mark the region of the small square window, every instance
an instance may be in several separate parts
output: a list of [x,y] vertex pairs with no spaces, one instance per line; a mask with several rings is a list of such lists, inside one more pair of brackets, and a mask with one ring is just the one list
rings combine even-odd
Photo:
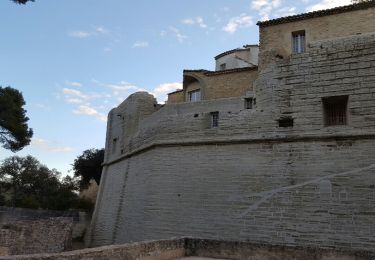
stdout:
[[201,93],[199,89],[197,90],[196,90],[188,92],[189,103],[190,102],[196,102],[201,100]]
[[254,101],[256,99],[250,98],[245,98],[245,104],[244,102],[245,109],[252,109],[254,104],[255,104]]
[[347,114],[348,114],[347,110],[348,96],[334,96],[332,97],[326,97],[322,98],[324,114],[324,122],[325,126],[342,125],[346,125],[347,123]]
[[305,52],[306,46],[305,48],[306,44],[305,35],[305,31],[295,31],[297,32],[292,32],[292,52],[295,53],[301,53]]
[[224,64],[220,64],[220,70],[225,70],[226,68],[226,63],[222,63]]
[[215,128],[219,126],[219,112],[215,111],[217,112],[213,112],[209,113],[211,114],[211,128]]
[[292,117],[283,117],[278,120],[279,126],[280,127],[293,127],[294,123],[294,121]]

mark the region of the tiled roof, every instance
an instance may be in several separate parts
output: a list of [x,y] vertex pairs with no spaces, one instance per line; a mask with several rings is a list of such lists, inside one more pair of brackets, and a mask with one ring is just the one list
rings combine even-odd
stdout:
[[185,70],[182,72],[186,73],[193,72],[198,73],[202,73],[206,76],[210,76],[222,74],[226,74],[238,72],[249,71],[257,70],[258,68],[257,66],[253,66],[251,67],[247,67],[231,69],[216,71],[210,71],[201,69],[197,70]]
[[[194,70],[190,70],[186,69],[182,72],[185,74],[186,73],[201,73],[206,76],[211,76],[225,74],[240,72],[250,71],[254,71],[258,69],[257,65],[252,67],[247,67],[231,69],[224,70],[218,71],[210,71],[202,69]],[[168,93],[168,95],[177,93],[183,91],[183,89],[178,89],[178,90]]]
[[246,44],[248,45],[244,45],[243,48],[238,48],[226,51],[222,53],[221,53],[214,57],[215,59],[216,60],[221,57],[225,56],[229,54],[234,53],[238,51],[249,51],[247,50],[251,47],[256,47],[259,45],[255,44]]
[[375,7],[375,0],[370,1],[357,4],[348,5],[324,10],[305,13],[296,15],[283,17],[271,20],[260,22],[260,20],[257,24],[258,26],[263,27],[275,25],[285,23],[308,19],[319,17],[330,15],[359,10]]
[[176,90],[172,92],[168,93],[168,95],[173,94],[180,92],[184,91],[182,90],[184,89],[180,89]]

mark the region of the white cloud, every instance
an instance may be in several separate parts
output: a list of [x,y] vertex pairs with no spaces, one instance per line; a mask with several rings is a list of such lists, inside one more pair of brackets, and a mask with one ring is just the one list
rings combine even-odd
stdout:
[[170,26],[169,28],[171,32],[173,32],[177,39],[180,43],[184,42],[185,39],[187,39],[187,36],[182,34],[177,28]]
[[[103,102],[106,106],[104,107],[112,106],[110,105],[116,106],[120,103],[124,101],[131,93],[142,91],[146,91],[152,94],[157,98],[158,102],[164,103],[166,99],[168,93],[172,92],[178,89],[182,89],[182,83],[175,82],[171,83],[164,83],[157,86],[151,91],[135,85],[126,81],[121,81],[115,84],[102,83],[99,81],[94,79],[91,81],[98,85],[111,89],[112,91],[110,100],[104,98]],[[81,108],[81,112],[91,113],[95,114],[94,111],[87,108]]]
[[92,78],[92,82],[99,86],[100,86],[111,89],[111,94],[106,94],[102,100],[101,98],[102,101],[107,107],[116,106],[123,101],[131,94],[135,92],[142,91],[148,91],[135,85],[125,81],[121,81],[117,83],[103,83],[97,80],[93,79]]
[[232,33],[236,32],[239,28],[251,27],[249,26],[253,25],[253,19],[252,17],[247,15],[244,13],[239,16],[231,18],[226,26],[222,27],[225,32]]
[[147,48],[149,45],[150,44],[146,41],[136,41],[133,45],[132,47],[135,48]]
[[183,88],[182,83],[178,83],[177,82],[173,83],[167,83],[161,84],[155,88],[154,89],[152,92],[153,95],[157,98],[158,102],[163,103],[164,103],[167,98],[167,94],[176,90],[181,89]]
[[271,12],[276,8],[277,8],[281,6],[281,0],[253,0],[251,3],[251,8],[254,10],[258,11],[258,13],[262,20],[269,20]]
[[82,84],[78,82],[74,82],[66,81],[66,85],[74,87],[82,87]]
[[37,148],[48,152],[57,153],[68,153],[73,151],[74,150],[72,147],[66,146],[60,146],[54,143],[41,138],[33,138],[31,142],[31,146],[33,146]]
[[82,31],[78,30],[74,31],[70,31],[68,34],[68,36],[76,38],[84,39],[85,38],[89,38],[89,37],[101,35],[109,33],[109,30],[108,30],[102,26],[98,26],[89,31]]
[[77,109],[73,110],[73,113],[78,114],[84,115],[93,116],[102,121],[106,121],[107,119],[105,115],[101,113],[100,113],[94,108],[87,105],[80,105]]
[[295,15],[296,13],[296,8],[294,7],[282,7],[284,8],[277,9],[275,12],[275,16],[277,17],[281,17]]
[[195,18],[189,18],[182,20],[182,23],[188,25],[196,25],[200,27],[201,28],[207,28],[207,26],[204,22],[203,18],[201,17],[197,17]]
[[102,26],[98,26],[100,27],[97,27],[96,26],[95,31],[100,34],[105,34],[109,32],[109,30],[108,30]]
[[98,113],[95,109],[85,105],[82,105],[78,107],[79,108],[73,111],[76,115],[77,114],[94,115]]
[[106,87],[111,88],[114,92],[115,96],[116,94],[116,92],[124,92],[141,90],[140,88],[132,84],[125,81],[122,81],[116,84],[107,84]]
[[63,88],[62,93],[63,93],[66,100],[67,101],[70,103],[82,103],[87,102],[90,100],[103,98],[108,96],[108,94],[104,93],[85,93],[82,91],[75,89],[67,88]]
[[63,88],[63,93],[67,99],[75,99],[86,100],[90,99],[90,96],[78,90],[74,89],[67,88]]
[[71,37],[78,38],[87,38],[91,36],[92,36],[90,32],[82,31],[72,31],[67,34]]
[[81,99],[77,98],[67,97],[66,100],[68,103],[79,104],[84,103],[85,101]]
[[332,8],[340,6],[347,5],[351,4],[351,0],[321,0],[321,1],[314,5],[310,6],[305,10],[310,11],[314,11],[326,9]]

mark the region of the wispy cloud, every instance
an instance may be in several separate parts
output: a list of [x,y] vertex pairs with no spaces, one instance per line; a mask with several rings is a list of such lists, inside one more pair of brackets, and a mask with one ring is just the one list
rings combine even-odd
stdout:
[[57,153],[68,153],[73,151],[74,150],[72,147],[68,146],[61,146],[53,142],[40,138],[33,138],[31,142],[31,146],[33,146],[37,148],[48,152]]
[[67,102],[72,103],[82,103],[90,99],[90,96],[78,90],[74,89],[67,88],[63,88],[62,92],[63,92],[64,95]]
[[103,100],[102,98],[103,105],[107,106],[105,107],[112,106],[116,106],[123,101],[131,94],[138,91],[148,91],[143,88],[137,86],[126,81],[121,81],[117,83],[103,83],[97,80],[93,79],[92,82],[99,86],[107,88],[111,90],[110,94],[107,93],[107,95]]
[[82,38],[87,38],[91,36],[91,33],[84,31],[72,31],[67,34],[71,37],[78,38],[84,39]]
[[101,113],[100,113],[94,108],[87,105],[80,105],[77,109],[73,110],[73,113],[78,114],[84,115],[93,116],[102,121],[106,121],[107,119],[105,115]]
[[153,89],[151,91],[141,87],[135,85],[126,81],[121,81],[115,84],[111,83],[102,83],[97,80],[93,80],[94,83],[101,86],[111,89],[111,93],[112,101],[107,100],[107,104],[109,102],[115,106],[116,106],[127,98],[131,94],[135,92],[142,91],[146,91],[152,94],[157,98],[158,102],[164,103],[166,99],[168,93],[172,92],[178,89],[182,89],[182,83],[175,82],[169,83],[164,83],[157,86]]
[[82,84],[78,82],[73,82],[67,81],[64,83],[68,86],[75,87],[82,87]]
[[147,48],[149,45],[150,44],[146,41],[136,41],[133,45],[132,47],[135,48]]
[[281,17],[295,15],[296,13],[296,8],[294,7],[282,7],[284,8],[277,9],[275,12],[275,16],[277,17]]
[[310,6],[305,10],[309,11],[313,11],[327,9],[336,7],[340,6],[347,5],[351,4],[351,0],[321,0],[321,1],[314,5]]
[[204,22],[203,18],[201,17],[196,17],[194,18],[189,18],[182,20],[182,23],[188,25],[196,25],[200,27],[201,28],[207,28],[207,26]]
[[239,16],[235,17],[232,17],[226,25],[226,26],[222,27],[225,32],[232,33],[236,32],[239,28],[243,28],[250,27],[252,24],[253,26],[253,18],[250,16],[244,13]]
[[164,37],[167,33],[167,31],[163,30],[162,30],[159,35],[161,36],[159,37]]
[[254,10],[258,11],[258,13],[261,18],[261,20],[269,20],[270,18],[271,12],[275,9],[280,7],[281,5],[281,0],[253,0],[251,3],[251,8]]
[[188,37],[180,32],[180,30],[172,26],[170,26],[169,29],[175,36],[180,43],[184,42]]
[[103,27],[103,26],[100,26],[96,27],[91,30],[86,31],[80,30],[76,30],[68,32],[68,36],[75,38],[79,38],[82,39],[105,34],[109,33],[109,30]]

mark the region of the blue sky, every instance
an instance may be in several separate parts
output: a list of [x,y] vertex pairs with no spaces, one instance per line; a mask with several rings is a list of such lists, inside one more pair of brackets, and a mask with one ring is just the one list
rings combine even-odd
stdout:
[[[104,148],[106,124],[106,116],[110,109],[116,106],[130,94],[139,90],[145,90],[154,94],[160,102],[164,101],[167,93],[173,91],[181,86],[183,69],[214,69],[214,56],[224,51],[248,44],[258,43],[258,29],[256,21],[348,4],[351,0],[198,0],[140,0],[136,1],[124,0],[66,0],[62,1],[40,0],[24,5],[17,5],[7,0],[1,0],[0,9],[2,38],[0,42],[0,85],[13,87],[22,91],[26,104],[27,114],[30,119],[29,125],[35,131],[31,145],[16,154],[22,156],[30,154],[36,157],[50,168],[55,168],[64,174],[68,173],[75,158],[88,148]],[[0,160],[14,154],[0,148]]]

